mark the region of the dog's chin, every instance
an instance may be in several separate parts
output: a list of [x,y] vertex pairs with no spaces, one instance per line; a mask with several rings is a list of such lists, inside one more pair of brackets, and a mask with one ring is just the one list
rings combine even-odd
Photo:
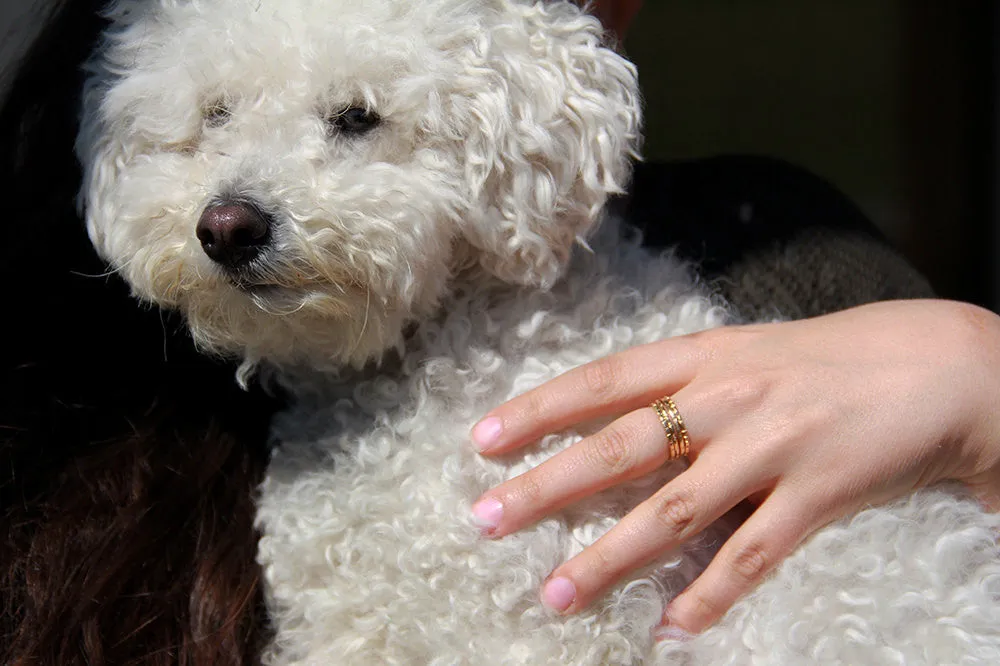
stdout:
[[387,309],[373,303],[361,287],[347,288],[316,284],[291,285],[272,282],[252,282],[231,280],[191,295],[184,308],[192,335],[202,350],[227,357],[239,357],[247,364],[264,363],[269,366],[290,369],[337,370],[347,367],[359,368],[382,357],[386,351],[400,344],[407,319],[399,310]]
[[258,310],[268,315],[289,315],[302,309],[311,301],[322,297],[322,293],[318,291],[278,284],[258,283],[239,283],[232,285],[242,296],[250,301]]

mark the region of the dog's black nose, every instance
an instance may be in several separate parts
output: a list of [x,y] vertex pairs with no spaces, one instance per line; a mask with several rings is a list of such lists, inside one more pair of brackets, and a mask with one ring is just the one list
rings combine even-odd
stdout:
[[196,228],[196,234],[206,254],[214,261],[228,268],[238,268],[244,266],[255,258],[270,238],[270,224],[266,216],[252,205],[242,202],[225,202],[208,206],[202,214]]

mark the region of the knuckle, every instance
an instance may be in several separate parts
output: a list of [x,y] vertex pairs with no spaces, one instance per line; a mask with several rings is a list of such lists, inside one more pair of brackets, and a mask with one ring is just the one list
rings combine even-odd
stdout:
[[655,497],[654,514],[659,521],[666,529],[670,538],[675,539],[681,539],[690,534],[695,524],[694,502],[688,493],[679,493],[675,492]]
[[765,548],[761,544],[753,543],[739,548],[730,562],[731,570],[744,583],[755,583],[766,573],[769,567],[770,559]]
[[794,415],[788,419],[784,439],[797,445],[804,441],[812,439],[821,434],[832,432],[842,417],[842,412],[838,411],[836,406],[825,402],[821,403],[817,402],[796,409]]
[[710,328],[687,335],[684,339],[705,353],[714,352],[720,345],[724,344],[725,340],[731,333],[732,327],[717,327]]
[[746,442],[743,446],[747,454],[747,463],[756,465],[761,473],[768,477],[781,473],[790,466],[790,461],[794,460],[796,449],[801,447],[804,432],[796,417],[778,420],[774,421],[781,425],[769,426],[759,426],[754,429],[752,437],[748,437]]
[[713,360],[716,358],[723,344],[724,328],[713,328],[687,335],[676,339],[678,345],[686,345],[685,352],[689,355],[698,359],[703,364]]
[[766,376],[759,374],[753,375],[743,375],[721,382],[716,388],[716,394],[714,398],[717,404],[724,404],[729,405],[733,408],[743,409],[760,404],[768,393],[770,382]]
[[614,396],[619,389],[619,381],[621,373],[619,367],[619,362],[613,357],[605,357],[589,363],[583,366],[582,370],[585,386],[591,396],[599,398],[609,398]]
[[746,343],[759,337],[762,325],[743,325],[741,326],[721,326],[704,330],[690,335],[685,336],[706,359],[714,359],[727,350]]
[[635,456],[633,440],[630,434],[615,426],[611,425],[592,437],[585,451],[590,462],[599,472],[616,476],[628,471],[633,465]]

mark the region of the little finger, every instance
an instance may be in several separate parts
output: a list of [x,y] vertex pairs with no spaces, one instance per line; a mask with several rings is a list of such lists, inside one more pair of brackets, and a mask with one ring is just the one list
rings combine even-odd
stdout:
[[718,443],[710,443],[688,469],[627,515],[610,531],[589,547],[554,571],[542,589],[542,601],[556,611],[571,613],[582,609],[628,572],[643,566],[701,531],[759,488],[763,481],[753,468],[732,453],[732,448]]
[[686,589],[667,606],[661,633],[668,636],[699,633],[722,617],[739,598],[757,586],[772,569],[792,552],[821,522],[818,518],[814,520],[792,493],[775,491],[726,542],[703,573]]

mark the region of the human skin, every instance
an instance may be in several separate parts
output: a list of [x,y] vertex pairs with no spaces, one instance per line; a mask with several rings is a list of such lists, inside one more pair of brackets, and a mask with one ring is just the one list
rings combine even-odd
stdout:
[[853,511],[944,480],[962,481],[987,508],[1000,510],[1000,378],[1000,316],[972,305],[940,300],[877,302],[818,318],[782,323],[722,328],[645,345],[579,367],[492,410],[472,429],[473,442],[485,456],[508,454],[550,433],[596,418],[616,417],[607,427],[528,472],[486,492],[472,508],[489,536],[500,539],[579,499],[650,472],[668,461],[667,435],[649,403],[665,395],[672,396],[691,436],[690,467],[627,515],[600,540],[552,572],[541,593],[544,604],[570,614],[584,608],[617,580],[681,543],[745,500],[754,509],[700,577],[667,606],[659,637],[681,638],[709,627],[814,530]]

